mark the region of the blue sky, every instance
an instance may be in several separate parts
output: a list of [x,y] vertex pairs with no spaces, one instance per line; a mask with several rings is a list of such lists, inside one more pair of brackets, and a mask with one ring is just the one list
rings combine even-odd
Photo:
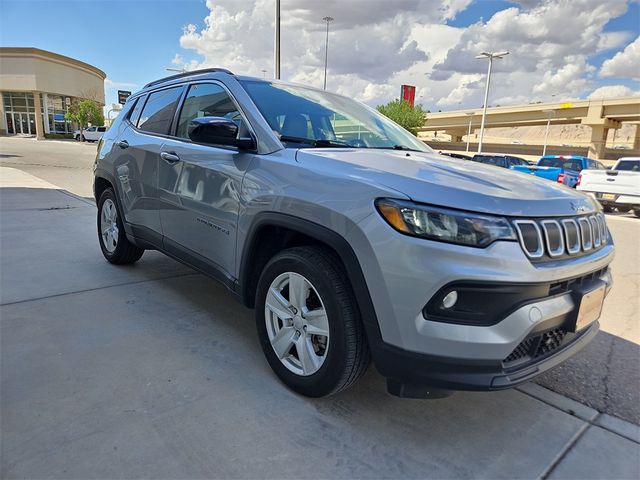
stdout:
[[[332,51],[329,71],[334,89],[372,103],[392,99],[402,82],[417,84],[420,98],[431,108],[449,109],[477,103],[481,90],[483,65],[477,64],[466,50],[465,43],[486,41],[483,32],[516,37],[524,33],[517,23],[552,15],[541,1],[524,0],[519,3],[494,0],[446,0],[440,1],[406,0],[402,2],[375,0],[377,13],[362,12],[362,0],[323,1],[282,0],[284,18],[289,7],[299,18],[283,20],[283,55],[290,59],[283,67],[286,79],[315,84],[321,79],[322,27],[314,21],[328,11],[337,18],[331,40],[344,46],[338,52]],[[33,46],[65,55],[93,64],[108,73],[107,103],[114,103],[117,88],[135,90],[148,81],[167,75],[164,67],[229,66],[239,72],[257,75],[266,67],[271,74],[271,30],[272,0],[179,0],[149,0],[23,1],[1,0],[0,46]],[[636,1],[614,0],[625,4],[618,7],[619,16],[612,12],[597,32],[604,40],[613,31],[621,38],[609,41],[612,47],[587,49],[576,55],[565,51],[535,67],[533,60],[514,54],[503,64],[510,72],[496,73],[496,101],[516,103],[527,97],[545,99],[546,90],[567,96],[584,96],[602,86],[613,86],[624,92],[640,90],[638,81],[624,74],[603,76],[599,73],[604,62],[620,52],[640,34],[640,4]],[[377,52],[358,51],[358,44],[365,43],[370,32],[389,24],[389,39],[375,38]],[[601,13],[567,29],[567,42],[585,43],[580,32],[603,17]],[[500,32],[498,18],[508,9],[519,9],[512,15],[513,31]],[[518,86],[520,76],[540,76],[538,81]],[[405,36],[391,31],[404,21]],[[287,28],[297,32],[294,43],[287,34]],[[545,92],[534,88],[547,81]],[[576,65],[574,72],[565,71],[568,64]],[[183,31],[188,24],[193,26],[189,34]],[[524,38],[535,46],[536,39]],[[171,60],[180,55],[176,66]],[[247,36],[243,30],[255,32]],[[593,0],[579,0],[587,4]],[[351,6],[354,16],[349,18]]]

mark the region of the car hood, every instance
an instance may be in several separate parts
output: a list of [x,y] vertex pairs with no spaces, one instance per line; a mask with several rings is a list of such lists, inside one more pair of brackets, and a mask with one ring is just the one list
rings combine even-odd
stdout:
[[574,215],[598,210],[595,200],[589,196],[553,182],[507,169],[430,153],[395,150],[326,148],[322,149],[300,149],[295,159],[310,168],[328,170],[334,175],[341,175],[393,189],[417,202],[479,212],[523,217]]

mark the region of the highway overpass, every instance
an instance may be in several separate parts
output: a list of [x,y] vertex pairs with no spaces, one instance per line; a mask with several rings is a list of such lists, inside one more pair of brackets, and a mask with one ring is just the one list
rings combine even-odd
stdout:
[[[551,125],[570,124],[582,124],[591,127],[591,135],[588,151],[590,158],[604,159],[608,129],[619,129],[621,124],[626,122],[640,124],[640,97],[623,97],[621,98],[594,100],[580,100],[488,108],[485,124],[485,128],[545,125],[551,116]],[[467,133],[471,122],[471,132],[480,128],[482,109],[473,110],[469,109],[446,112],[429,113],[424,127],[418,129],[419,132],[440,131],[450,135],[452,142],[460,142]],[[636,127],[633,151],[640,149],[640,127]]]

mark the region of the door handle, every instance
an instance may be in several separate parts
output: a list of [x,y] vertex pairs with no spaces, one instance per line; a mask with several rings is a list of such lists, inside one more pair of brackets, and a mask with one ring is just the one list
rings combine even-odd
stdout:
[[172,164],[177,162],[181,160],[180,159],[178,155],[174,153],[166,152],[160,152],[160,157],[167,162]]
[[125,149],[129,147],[129,143],[125,140],[121,140],[123,141],[119,141],[115,144],[118,145],[121,149]]

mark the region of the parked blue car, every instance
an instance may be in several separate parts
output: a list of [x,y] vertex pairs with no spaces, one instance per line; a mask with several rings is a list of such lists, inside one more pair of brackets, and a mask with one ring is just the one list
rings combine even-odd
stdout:
[[581,171],[585,169],[598,169],[605,170],[606,168],[603,164],[595,160],[583,156],[553,155],[546,155],[539,160],[536,165],[524,166],[518,165],[509,167],[513,170],[527,173],[575,188],[578,182],[578,178]]

